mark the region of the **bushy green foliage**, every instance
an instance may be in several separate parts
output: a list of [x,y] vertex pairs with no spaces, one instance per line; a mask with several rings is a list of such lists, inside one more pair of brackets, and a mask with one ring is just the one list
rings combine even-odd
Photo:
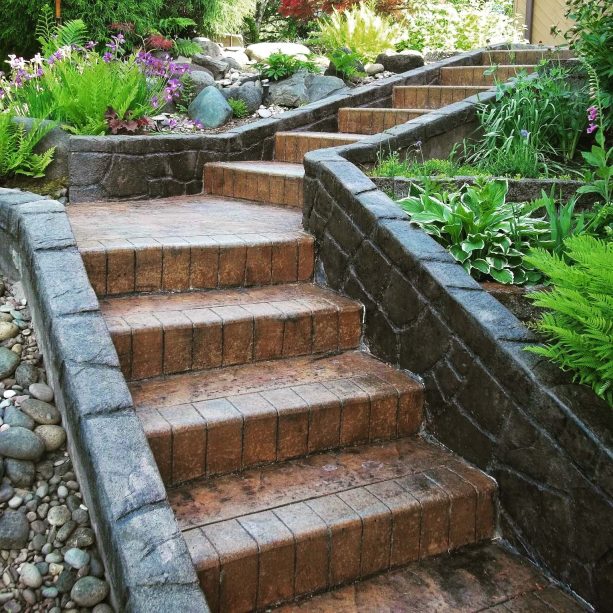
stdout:
[[425,177],[438,176],[445,177],[468,176],[481,176],[487,174],[480,167],[464,164],[460,164],[451,159],[432,159],[419,161],[407,159],[402,160],[397,152],[395,152],[387,156],[381,157],[371,173],[373,176],[386,177]]
[[55,127],[51,122],[45,124],[41,121],[35,123],[29,131],[24,124],[16,121],[13,113],[7,112],[0,112],[0,179],[6,180],[16,175],[23,175],[35,178],[44,177],[44,171],[51,162],[55,151],[53,147],[48,149],[42,153],[34,153],[34,149],[45,135]]
[[352,51],[348,52],[344,49],[338,49],[331,52],[328,56],[331,64],[336,71],[337,75],[345,79],[351,79],[363,75],[361,63],[359,54]]
[[411,221],[419,226],[448,250],[467,272],[479,280],[490,279],[506,284],[537,283],[542,275],[524,262],[524,255],[548,236],[547,224],[543,219],[532,217],[534,207],[525,203],[518,204],[505,201],[509,185],[504,181],[482,181],[473,186],[465,185],[455,192],[438,191],[438,186],[426,189],[413,185],[414,193],[397,203],[411,216]]
[[280,52],[277,52],[270,55],[268,59],[256,65],[256,68],[260,70],[262,76],[273,81],[277,81],[288,77],[294,74],[300,70],[305,70],[309,72],[320,72],[319,68],[314,62],[307,60],[302,60]]
[[534,292],[530,296],[536,305],[547,310],[536,325],[536,329],[546,339],[546,345],[530,347],[530,351],[549,358],[563,369],[574,373],[575,380],[591,386],[595,392],[613,407],[613,242],[600,240],[586,235],[568,238],[566,242],[566,259],[539,249],[526,260],[545,274],[552,284],[552,291]]
[[48,6],[44,6],[41,11],[36,27],[36,37],[41,47],[41,54],[45,57],[49,56],[60,48],[66,46],[83,46],[87,41],[87,27],[81,19],[70,20],[60,25],[56,25],[52,9]]
[[239,99],[232,98],[228,98],[227,101],[232,110],[234,117],[239,119],[249,116],[249,111],[247,105],[243,100]]
[[328,16],[321,17],[317,22],[318,30],[315,34],[317,42],[328,50],[334,50],[345,47],[357,54],[363,61],[373,61],[379,53],[394,49],[395,44],[401,40],[403,33],[403,27],[394,21],[393,17],[377,13],[372,3],[361,2],[343,12],[335,10]]

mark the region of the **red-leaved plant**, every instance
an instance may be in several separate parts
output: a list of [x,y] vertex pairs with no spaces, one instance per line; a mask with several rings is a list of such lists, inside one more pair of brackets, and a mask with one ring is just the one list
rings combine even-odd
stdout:
[[[335,9],[339,11],[343,11],[358,3],[361,0],[281,0],[279,9],[279,13],[285,17],[290,17],[302,22],[307,22],[319,16],[324,13],[329,14]],[[393,13],[410,4],[407,0],[377,0],[375,4],[378,11],[385,14]]]
[[125,119],[120,118],[116,111],[111,107],[108,108],[105,114],[105,120],[112,134],[135,134],[145,129],[154,127],[154,122],[150,119],[146,117],[143,117],[136,119],[131,118],[131,112],[126,113]]

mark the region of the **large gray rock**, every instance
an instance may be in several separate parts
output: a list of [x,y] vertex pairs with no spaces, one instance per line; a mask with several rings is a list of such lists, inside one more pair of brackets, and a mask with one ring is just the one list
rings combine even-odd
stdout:
[[212,128],[216,128],[222,126],[230,120],[232,116],[232,109],[224,97],[217,88],[213,86],[209,86],[202,90],[189,106],[188,113],[191,119],[201,122],[205,127]]
[[14,373],[20,361],[20,357],[16,353],[5,347],[0,347],[0,380],[7,378]]
[[209,56],[213,58],[221,57],[222,53],[222,47],[217,43],[205,37],[196,37],[191,40],[196,43],[201,47],[202,51],[202,55]]
[[299,71],[287,79],[279,82],[270,84],[268,102],[279,106],[296,107],[323,99],[331,95],[346,91],[348,89],[344,81],[336,77],[310,73],[306,71]]
[[232,98],[242,100],[247,106],[250,113],[254,113],[260,106],[262,104],[263,92],[261,85],[252,82],[248,82],[238,87],[225,88],[221,90],[222,95],[227,99]]
[[191,71],[189,75],[193,83],[194,93],[196,96],[204,89],[209,86],[214,85],[215,80],[211,73],[208,70],[204,69],[200,71]]
[[30,487],[34,481],[36,471],[34,462],[27,460],[22,460],[7,458],[5,461],[6,475],[14,486],[22,488]]
[[5,550],[18,549],[22,549],[25,545],[27,541],[29,530],[29,524],[24,514],[18,511],[10,510],[6,510],[0,517],[0,549]]
[[412,50],[406,50],[399,53],[387,52],[379,54],[376,59],[376,63],[383,65],[384,69],[389,72],[400,73],[424,66],[424,57],[420,52]]
[[28,389],[30,385],[35,384],[40,376],[38,368],[32,364],[23,361],[15,370],[15,378],[17,383],[25,389]]
[[265,60],[274,53],[280,52],[293,57],[302,55],[306,56],[310,54],[311,52],[309,48],[301,44],[286,42],[264,42],[249,45],[246,49],[245,52],[248,57],[253,60],[260,61]]
[[223,51],[223,59],[232,59],[237,62],[240,67],[243,67],[249,63],[249,58],[241,47],[236,49],[227,49]]
[[229,72],[230,66],[228,62],[221,58],[214,58],[201,54],[197,54],[192,57],[192,63],[196,64],[210,71],[215,79],[221,79]]
[[53,425],[61,423],[61,413],[55,406],[46,402],[32,398],[28,398],[21,403],[20,407],[23,412],[34,420],[38,424],[44,424]]
[[22,460],[31,460],[35,461],[39,460],[44,450],[44,443],[38,436],[31,431],[23,427],[15,426],[4,431],[0,432],[0,454],[7,457]]
[[106,582],[91,576],[86,576],[77,580],[72,589],[70,594],[73,601],[81,607],[92,607],[105,599],[109,591],[109,586]]

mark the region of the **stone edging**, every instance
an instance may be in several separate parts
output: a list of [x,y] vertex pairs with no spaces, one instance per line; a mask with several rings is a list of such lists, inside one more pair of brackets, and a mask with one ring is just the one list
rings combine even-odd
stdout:
[[191,558],[166,497],[166,493],[144,433],[132,406],[131,396],[119,367],[118,358],[85,271],[63,204],[27,192],[0,188],[0,263],[9,275],[16,272],[23,282],[50,378],[68,435],[69,447],[113,590],[113,600],[117,610],[148,613],[153,610],[203,612],[208,609],[198,585]]
[[394,86],[408,84],[427,84],[437,77],[440,67],[474,65],[481,60],[481,51],[473,51],[451,57],[442,61],[355,88],[347,93],[331,96],[319,101],[288,111],[277,117],[261,120],[235,128],[223,133],[212,135],[103,136],[71,136],[69,142],[69,194],[71,203],[100,200],[165,197],[201,193],[203,186],[202,178],[204,164],[213,161],[253,160],[268,160],[272,158],[275,132],[289,130],[336,130],[337,112],[340,107],[380,107],[389,104]]
[[449,132],[467,131],[474,122],[476,104],[495,96],[489,93],[460,102],[354,144],[308,153],[305,158],[304,227],[318,239],[318,274],[331,287],[365,304],[365,337],[373,353],[392,364],[423,376],[426,386],[428,430],[443,443],[493,476],[499,483],[503,534],[513,545],[598,607],[613,600],[610,583],[611,560],[606,557],[613,543],[613,530],[602,530],[609,522],[613,499],[613,414],[587,387],[572,384],[567,376],[548,362],[523,350],[535,339],[519,320],[484,290],[431,237],[409,224],[408,216],[355,165],[373,163],[382,148],[403,149],[421,141],[423,150],[436,151],[450,148]]

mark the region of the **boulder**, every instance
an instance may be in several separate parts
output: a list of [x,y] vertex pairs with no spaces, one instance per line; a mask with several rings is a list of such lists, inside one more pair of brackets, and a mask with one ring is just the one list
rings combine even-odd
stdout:
[[192,63],[196,64],[208,70],[213,76],[215,80],[223,78],[229,72],[230,68],[229,64],[221,58],[217,59],[201,54],[197,54],[192,57]]
[[385,67],[381,64],[373,63],[368,63],[364,66],[364,70],[368,76],[373,76],[380,73],[381,73],[385,71]]
[[194,120],[202,123],[205,127],[212,128],[216,128],[222,126],[230,120],[232,116],[232,109],[227,102],[225,98],[215,86],[208,86],[202,90],[189,106],[188,111],[189,117]]
[[412,50],[406,50],[399,53],[387,52],[379,54],[376,59],[376,63],[382,65],[386,71],[397,73],[401,73],[410,70],[424,66],[424,57],[420,52]]
[[223,53],[222,59],[231,59],[236,62],[238,66],[242,68],[248,64],[250,61],[243,48],[229,50],[227,48]]
[[202,50],[202,55],[208,56],[214,58],[220,57],[222,54],[222,50],[221,46],[217,43],[205,37],[196,37],[191,40],[200,46]]
[[246,48],[246,54],[251,60],[261,61],[265,60],[274,53],[280,52],[290,56],[308,56],[311,52],[309,48],[301,44],[286,42],[267,42],[262,43],[257,43],[250,45]]
[[215,81],[211,73],[208,70],[204,69],[200,71],[192,71],[189,75],[193,83],[193,87],[194,95],[198,95],[202,90],[209,86],[214,85]]
[[269,85],[268,103],[280,106],[296,107],[323,99],[331,95],[346,91],[347,88],[343,80],[336,77],[310,73],[306,71],[299,71],[287,79]]
[[232,57],[226,56],[223,57],[219,60],[224,62],[228,65],[230,69],[240,70],[241,69],[241,65],[237,60]]
[[247,106],[250,113],[255,113],[262,103],[263,94],[263,90],[260,84],[256,84],[252,82],[248,82],[236,87],[225,88],[221,90],[222,95],[227,99],[230,98],[242,100]]

